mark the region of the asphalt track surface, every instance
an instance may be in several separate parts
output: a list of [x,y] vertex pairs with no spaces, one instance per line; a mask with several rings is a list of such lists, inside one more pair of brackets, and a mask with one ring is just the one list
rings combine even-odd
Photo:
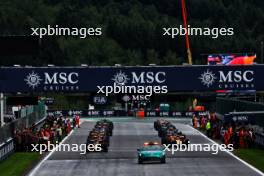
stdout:
[[[37,176],[120,176],[196,176],[256,176],[261,175],[225,152],[221,152],[215,155],[211,154],[211,152],[178,152],[175,154],[167,153],[166,164],[154,163],[148,163],[139,165],[137,162],[137,150],[145,141],[160,141],[153,127],[153,121],[135,120],[129,121],[125,121],[114,122],[114,131],[110,141],[109,153],[90,153],[82,155],[78,152],[54,152],[44,161],[30,174]],[[81,128],[74,131],[67,139],[64,143],[73,144],[80,144],[85,143],[89,131],[93,128],[94,122],[86,121],[82,123]],[[208,143],[213,144],[210,141],[188,125],[175,121],[175,126],[185,133],[192,143]]]

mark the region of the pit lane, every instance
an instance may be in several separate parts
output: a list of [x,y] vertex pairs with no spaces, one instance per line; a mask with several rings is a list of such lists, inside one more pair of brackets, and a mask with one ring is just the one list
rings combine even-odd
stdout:
[[[92,176],[165,176],[184,175],[193,176],[195,175],[234,176],[238,175],[243,176],[255,176],[261,175],[225,152],[214,155],[209,152],[178,152],[173,155],[167,153],[167,164],[145,164],[141,165],[137,164],[137,154],[136,149],[147,141],[160,141],[153,127],[153,120],[123,120],[121,121],[115,120],[113,135],[110,140],[109,153],[90,153],[82,155],[77,152],[53,152],[46,160],[42,162],[36,170],[29,175],[42,176],[43,175],[69,176],[74,175],[81,176],[85,175]],[[94,125],[94,121],[84,121],[81,126],[81,128],[74,131],[67,139],[64,143],[73,144],[80,144],[85,143],[88,134]],[[188,125],[186,121],[178,121],[174,121],[175,126],[185,133],[192,143],[211,143],[210,141]]]

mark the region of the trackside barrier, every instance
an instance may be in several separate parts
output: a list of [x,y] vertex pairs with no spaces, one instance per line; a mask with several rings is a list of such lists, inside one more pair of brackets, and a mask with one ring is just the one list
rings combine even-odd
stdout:
[[192,115],[200,116],[204,116],[208,114],[208,112],[206,111],[194,112],[196,111],[166,111],[162,112],[154,111],[145,111],[145,116],[148,117],[176,117],[180,118],[185,117],[189,118],[194,116]]
[[[216,106],[217,114],[218,119],[219,119],[224,123],[240,123],[249,125],[250,127],[255,126],[254,128],[256,138],[254,142],[260,146],[264,147],[264,136],[263,132],[264,122],[264,104],[247,101],[237,99],[227,98],[217,98]],[[261,129],[263,130],[256,130],[255,128]]]
[[19,118],[11,122],[6,124],[2,127],[0,129],[0,161],[4,160],[5,159],[9,156],[15,151],[14,144],[13,135],[15,130],[26,128],[32,126],[38,127],[40,124],[44,122],[46,116],[44,103],[39,103],[39,105],[34,106],[30,106],[24,109],[18,113],[19,117]]
[[[11,155],[15,150],[14,143],[14,139],[10,137],[11,138],[9,138],[5,141],[0,144],[0,161],[4,160],[5,159]],[[42,119],[34,125],[34,126],[38,128],[45,120],[45,117]],[[9,132],[10,136],[12,136],[11,131],[10,134]]]
[[257,133],[255,134],[256,138],[255,140],[256,144],[258,144],[260,146],[264,147],[264,134],[259,134]]
[[260,111],[264,111],[264,104],[255,102],[248,101],[231,98],[225,98],[217,97],[216,102],[216,112],[223,115],[229,113],[229,112],[233,112],[234,110],[238,112],[247,112]]
[[47,115],[53,115],[64,116],[68,116],[70,117],[74,115],[80,115],[82,117],[113,117],[128,116],[128,113],[126,111],[118,110],[48,110],[47,113]]
[[[79,115],[82,117],[117,117],[124,116],[122,117],[128,116],[132,116],[134,115],[130,113],[122,110],[48,110],[47,113],[47,115],[57,115],[68,116]],[[183,111],[166,111],[162,112],[154,111],[143,111],[144,113],[144,117],[187,117],[191,117],[194,115],[206,115],[209,113],[206,111],[197,112]],[[135,115],[138,116],[138,114],[139,110]]]
[[12,138],[9,138],[9,139],[1,144],[0,145],[0,161],[4,160],[5,159],[11,154],[14,152],[14,142]]
[[0,144],[4,142],[9,138],[13,137],[13,134],[15,130],[20,130],[25,128],[30,127],[41,121],[46,116],[45,107],[44,103],[40,102],[39,105],[28,107],[24,109],[22,110],[24,111],[19,111],[18,115],[18,119],[15,120],[6,124],[2,127],[0,129]]
[[217,113],[216,116],[221,122],[222,123],[230,124],[234,123],[238,123],[245,124],[250,128],[252,128],[255,133],[256,139],[255,138],[255,143],[262,147],[264,147],[264,133],[263,129],[264,129],[262,125],[258,120],[264,117],[263,115],[264,115],[263,113],[255,114],[252,112],[230,112],[230,113],[223,115]]

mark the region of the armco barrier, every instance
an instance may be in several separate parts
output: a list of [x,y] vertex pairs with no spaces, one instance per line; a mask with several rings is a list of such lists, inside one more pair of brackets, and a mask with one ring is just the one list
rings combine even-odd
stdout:
[[9,139],[1,144],[0,145],[0,161],[4,160],[6,158],[11,154],[14,152],[14,142],[12,138],[9,138]]
[[3,126],[3,127],[0,128],[0,144],[5,143],[7,139],[8,139],[13,136],[12,135],[12,134],[14,130],[14,122],[13,124],[12,122],[8,124]]

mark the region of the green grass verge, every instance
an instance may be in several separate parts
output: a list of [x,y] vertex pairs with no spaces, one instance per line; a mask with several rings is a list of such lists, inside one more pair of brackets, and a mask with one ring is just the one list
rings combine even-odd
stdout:
[[258,149],[236,149],[233,153],[242,159],[249,163],[263,172],[264,172],[264,150]]
[[13,154],[5,160],[1,162],[0,163],[0,175],[7,176],[20,176],[25,175],[26,172],[33,166],[38,162],[41,156],[39,153],[29,152],[17,152]]

